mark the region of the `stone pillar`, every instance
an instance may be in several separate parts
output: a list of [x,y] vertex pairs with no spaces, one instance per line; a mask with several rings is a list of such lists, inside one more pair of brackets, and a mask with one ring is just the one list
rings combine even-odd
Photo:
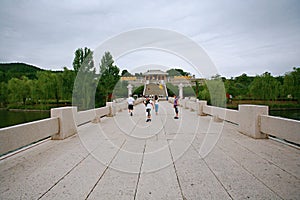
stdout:
[[260,132],[260,115],[268,115],[268,106],[248,105],[239,105],[239,126],[238,130],[242,133],[253,138],[267,138],[267,135]]
[[116,112],[115,106],[115,102],[106,102],[106,106],[109,107],[109,114],[106,116],[111,117],[115,116]]
[[130,84],[127,86],[128,90],[128,96],[132,95],[132,89],[134,87]]
[[207,106],[207,101],[199,100],[201,101],[196,102],[199,104],[198,111],[198,115],[203,116],[207,115],[203,112],[204,106]]
[[179,98],[181,98],[182,100],[183,96],[183,85],[181,82],[178,87],[179,89]]
[[61,107],[59,108],[55,108],[51,109],[51,117],[58,117],[59,119],[59,133],[53,136],[52,135],[52,139],[57,140],[61,140],[73,135],[77,133],[77,128],[75,120],[75,118],[77,114],[77,107]]

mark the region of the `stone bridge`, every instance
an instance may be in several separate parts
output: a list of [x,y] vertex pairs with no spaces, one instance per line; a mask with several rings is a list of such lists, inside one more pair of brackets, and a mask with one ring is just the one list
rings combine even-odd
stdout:
[[[53,139],[64,139],[58,140],[45,139],[21,149],[1,156],[0,167],[0,199],[140,199],[180,199],[184,200],[215,199],[300,199],[300,154],[299,147],[280,142],[273,139],[257,139],[241,133],[240,119],[239,124],[230,122],[219,115],[201,115],[196,111],[184,108],[187,104],[179,109],[179,120],[174,119],[174,111],[171,104],[165,101],[160,103],[159,114],[152,113],[152,122],[146,123],[145,107],[141,104],[135,105],[134,116],[130,117],[125,109],[127,104],[122,107],[107,107],[105,111],[99,110],[94,112],[109,112],[111,117],[102,117],[86,122],[81,119],[90,115],[81,111],[80,116],[68,115],[62,111],[53,111],[52,121],[43,121],[44,125],[38,128],[34,123],[29,126],[14,127],[13,130],[18,130],[14,139],[24,140],[38,132],[42,133],[49,132]],[[0,140],[3,147],[8,144],[12,146],[12,138],[7,139],[7,135],[14,133],[11,128],[0,130]],[[209,112],[210,107],[204,107],[200,112]],[[20,136],[25,131],[29,132],[27,137]],[[71,125],[66,123],[76,117]],[[77,134],[67,135],[70,130]],[[295,126],[299,133],[299,123]]]

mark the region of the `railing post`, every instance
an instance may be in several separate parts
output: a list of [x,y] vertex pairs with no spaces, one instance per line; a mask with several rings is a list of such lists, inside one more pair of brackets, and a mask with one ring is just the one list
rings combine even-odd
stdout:
[[116,113],[115,108],[115,102],[106,102],[106,106],[110,107],[109,108],[109,114],[106,116],[111,117],[115,116]]
[[204,107],[207,106],[207,101],[199,100],[198,103],[199,104],[198,109],[198,115],[203,116],[207,115],[203,112]]
[[239,105],[239,131],[244,134],[256,139],[263,138],[267,138],[267,135],[261,132],[260,131],[260,115],[268,115],[268,106],[248,105]]
[[57,140],[61,140],[73,135],[77,133],[77,127],[75,121],[75,116],[77,113],[77,107],[61,107],[59,108],[55,108],[51,109],[51,117],[58,117],[59,119],[59,133],[55,135],[52,136],[52,139]]

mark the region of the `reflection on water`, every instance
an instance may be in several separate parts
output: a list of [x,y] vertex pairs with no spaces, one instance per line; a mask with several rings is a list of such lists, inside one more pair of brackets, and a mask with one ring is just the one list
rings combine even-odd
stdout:
[[273,110],[269,111],[269,115],[282,117],[291,119],[300,120],[300,108],[299,110],[295,109],[293,110]]
[[0,110],[0,128],[19,124],[29,122],[38,120],[51,117],[50,116],[50,111],[17,111],[19,112],[14,111]]

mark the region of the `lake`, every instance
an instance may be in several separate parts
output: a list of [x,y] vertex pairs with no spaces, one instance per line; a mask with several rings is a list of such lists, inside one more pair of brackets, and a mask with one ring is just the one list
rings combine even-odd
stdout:
[[269,115],[283,117],[283,118],[287,118],[291,119],[300,120],[300,109],[294,109],[290,110],[273,110],[269,111]]
[[19,124],[29,122],[38,120],[51,117],[50,116],[50,111],[14,111],[0,110],[0,128]]
[[[1,128],[18,124],[29,122],[46,118],[50,118],[50,111],[14,111],[0,110],[0,128]],[[293,119],[300,120],[300,110],[277,110],[275,111],[270,111],[270,115],[275,116],[279,116],[281,117]]]

